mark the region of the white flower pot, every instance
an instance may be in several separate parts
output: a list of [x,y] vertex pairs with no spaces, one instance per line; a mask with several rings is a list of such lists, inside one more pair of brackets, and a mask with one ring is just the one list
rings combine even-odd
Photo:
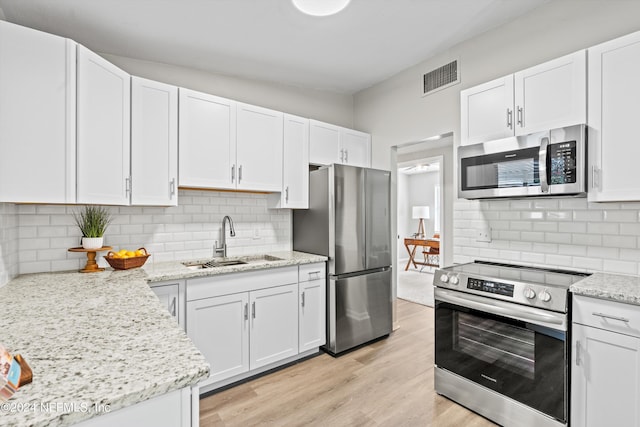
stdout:
[[103,237],[91,238],[87,237],[83,237],[82,240],[82,245],[84,249],[99,249],[103,247]]

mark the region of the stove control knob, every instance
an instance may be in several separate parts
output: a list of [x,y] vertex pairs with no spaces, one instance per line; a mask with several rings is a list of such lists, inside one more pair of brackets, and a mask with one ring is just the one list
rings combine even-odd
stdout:
[[449,276],[445,274],[442,274],[440,277],[440,281],[444,283],[450,282],[449,281]]
[[450,283],[454,285],[457,285],[459,282],[459,278],[456,276],[454,276],[450,278]]
[[526,288],[524,291],[524,296],[528,299],[534,299],[536,296],[536,292],[531,288]]
[[552,299],[551,295],[547,290],[543,290],[538,296],[539,299],[544,302],[548,302]]

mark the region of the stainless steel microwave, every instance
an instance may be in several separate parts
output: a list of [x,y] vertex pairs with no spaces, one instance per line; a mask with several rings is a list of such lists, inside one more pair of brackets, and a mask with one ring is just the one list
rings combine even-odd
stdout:
[[459,197],[469,199],[542,196],[570,196],[585,197],[587,189],[587,157],[586,126],[581,124],[572,126],[465,146],[458,147],[458,163]]

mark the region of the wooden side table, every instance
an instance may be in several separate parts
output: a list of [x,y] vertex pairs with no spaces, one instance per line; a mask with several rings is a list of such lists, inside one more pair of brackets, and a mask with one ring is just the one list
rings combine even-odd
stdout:
[[85,273],[105,271],[105,268],[98,267],[96,259],[97,252],[104,251],[108,251],[113,248],[109,246],[103,246],[102,248],[94,249],[85,249],[82,247],[76,247],[68,249],[69,252],[85,252],[87,255],[87,262],[84,268],[78,271]]

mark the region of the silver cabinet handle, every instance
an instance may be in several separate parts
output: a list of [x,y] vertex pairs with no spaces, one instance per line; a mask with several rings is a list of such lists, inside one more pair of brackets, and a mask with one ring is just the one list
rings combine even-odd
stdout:
[[591,184],[592,188],[596,189],[599,188],[600,184],[600,177],[599,168],[593,164],[592,169],[592,177]]
[[517,108],[517,124],[521,126],[519,127],[523,127],[523,108],[519,106]]
[[513,112],[511,109],[507,108],[507,126],[509,129],[513,129]]
[[576,366],[580,366],[582,362],[581,361],[581,345],[580,341],[576,341]]
[[245,303],[244,308],[244,320],[248,320],[248,303]]
[[288,185],[285,189],[285,202],[288,202],[289,198],[289,189]]
[[344,150],[345,156],[344,163],[348,163],[348,150]]
[[238,171],[238,183],[240,183],[242,179],[242,169],[243,169],[242,165],[240,165]]
[[172,300],[172,302],[170,306],[170,311],[172,316],[175,317],[176,317],[176,297],[174,296]]
[[255,319],[256,317],[256,307],[255,302],[256,301],[252,302],[252,318]]
[[340,151],[340,159],[341,163],[344,163],[345,162],[344,157],[344,151],[342,148]]
[[305,307],[305,292],[303,292],[301,296],[301,306],[304,307]]
[[232,183],[235,182],[235,165],[236,164],[232,165],[231,170],[231,179]]
[[316,271],[313,271],[308,273],[309,275],[309,280],[316,280],[320,279],[320,270]]
[[593,312],[592,315],[606,319],[608,319],[620,321],[626,323],[628,323],[630,320],[626,318],[615,316],[608,315],[603,313]]
[[172,198],[175,194],[176,190],[176,179],[175,177],[171,179],[170,184],[170,195]]
[[125,193],[127,196],[131,194],[132,179],[130,176],[125,178]]

